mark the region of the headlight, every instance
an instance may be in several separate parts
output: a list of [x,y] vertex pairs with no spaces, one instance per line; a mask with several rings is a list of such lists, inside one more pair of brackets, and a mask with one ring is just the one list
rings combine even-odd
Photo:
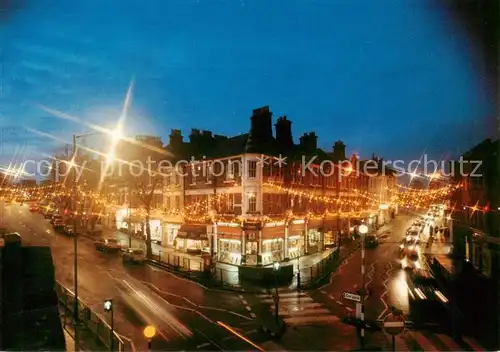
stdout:
[[403,249],[404,247],[404,245],[402,243],[400,246],[400,249]]
[[414,246],[410,246],[409,249],[411,251],[415,250],[414,249]]

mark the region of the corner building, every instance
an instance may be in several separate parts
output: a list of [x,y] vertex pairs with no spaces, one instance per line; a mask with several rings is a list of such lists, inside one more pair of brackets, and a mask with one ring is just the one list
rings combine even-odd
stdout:
[[369,176],[356,169],[357,156],[353,155],[347,164],[344,143],[337,141],[331,154],[317,148],[317,137],[314,132],[303,134],[298,145],[293,143],[291,121],[284,117],[278,118],[273,136],[272,115],[268,106],[253,110],[250,133],[230,138],[219,136],[212,136],[210,132],[193,130],[190,137],[190,144],[210,143],[210,148],[205,148],[201,160],[184,166],[184,201],[185,223],[181,226],[177,238],[178,250],[189,252],[208,251],[215,260],[234,265],[263,266],[323,251],[326,247],[338,245],[342,238],[349,235],[354,225],[375,216],[380,206],[378,197],[372,196],[369,191]]

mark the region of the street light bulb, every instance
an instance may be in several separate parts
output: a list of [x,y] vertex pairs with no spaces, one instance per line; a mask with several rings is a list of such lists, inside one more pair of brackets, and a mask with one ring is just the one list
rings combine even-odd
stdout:
[[118,127],[113,130],[112,129],[111,133],[110,133],[114,142],[118,142],[123,136],[122,129],[119,127]]
[[363,224],[361,225],[360,225],[358,229],[361,234],[366,234],[368,231],[368,226],[367,226]]

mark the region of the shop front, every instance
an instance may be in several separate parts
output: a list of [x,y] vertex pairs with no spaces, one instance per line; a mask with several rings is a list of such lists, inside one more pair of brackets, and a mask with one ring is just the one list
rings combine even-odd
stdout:
[[177,250],[191,254],[200,255],[204,252],[209,253],[209,246],[207,234],[207,225],[203,224],[183,224],[179,229],[176,237],[174,241],[175,245],[174,245]]
[[323,222],[323,227],[321,230],[323,234],[323,244],[324,248],[332,248],[337,246],[338,244],[338,238],[337,221],[334,219],[328,219]]
[[116,211],[115,216],[115,223],[116,229],[123,232],[128,234],[132,234],[141,235],[145,233],[144,219],[139,213],[138,209],[131,209],[123,208]]
[[306,254],[314,254],[322,251],[322,235],[321,231],[323,226],[323,219],[311,219],[307,224],[307,249],[308,249]]
[[171,247],[175,246],[174,245],[175,240],[178,234],[179,229],[181,228],[181,224],[173,223],[165,223],[164,226],[164,235],[165,233],[164,240],[164,245]]
[[288,226],[288,237],[287,241],[288,249],[288,258],[291,259],[297,258],[305,254],[305,220],[293,220]]
[[257,265],[259,261],[259,238],[261,231],[261,224],[257,222],[245,222],[243,226],[244,234],[244,257],[242,261],[245,265]]
[[227,226],[218,224],[216,228],[217,234],[217,251],[218,261],[229,264],[237,265],[241,265],[242,259],[242,246],[241,241],[242,229],[237,223],[233,226]]
[[285,222],[276,222],[274,223],[267,223],[262,231],[262,265],[267,265],[271,264],[275,262],[280,262],[284,259],[283,250],[283,241],[285,234]]

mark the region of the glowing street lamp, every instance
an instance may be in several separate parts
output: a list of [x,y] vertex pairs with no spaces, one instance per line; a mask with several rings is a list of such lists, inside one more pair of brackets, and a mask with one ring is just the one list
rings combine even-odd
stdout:
[[368,226],[364,224],[361,224],[358,228],[358,232],[359,230],[360,234],[365,235],[368,231]]
[[152,339],[155,337],[156,333],[156,328],[154,327],[155,326],[149,325],[145,327],[143,331],[143,335],[148,339],[148,351],[151,351]]

